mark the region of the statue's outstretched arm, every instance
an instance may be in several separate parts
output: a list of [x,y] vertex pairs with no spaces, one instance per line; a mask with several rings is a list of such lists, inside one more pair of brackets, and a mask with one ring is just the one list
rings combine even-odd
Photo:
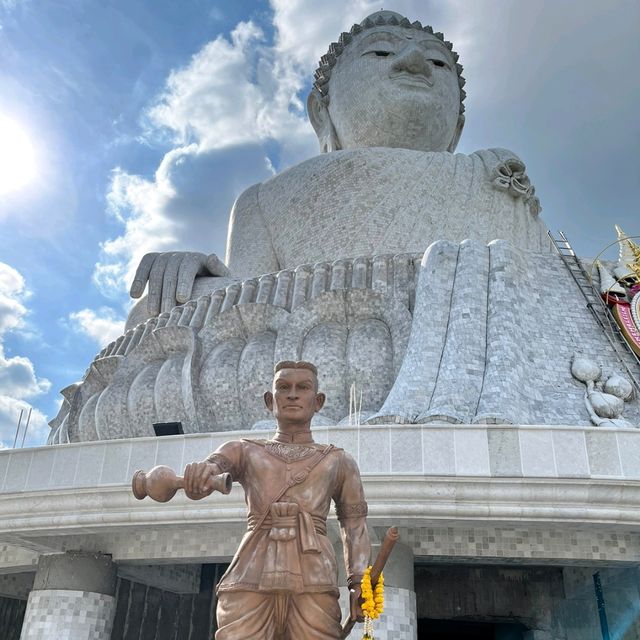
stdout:
[[199,500],[211,494],[215,489],[216,477],[229,472],[234,481],[242,480],[243,458],[243,445],[241,441],[228,441],[222,445],[202,462],[195,462],[187,464],[184,471],[184,490],[186,495],[193,500]]

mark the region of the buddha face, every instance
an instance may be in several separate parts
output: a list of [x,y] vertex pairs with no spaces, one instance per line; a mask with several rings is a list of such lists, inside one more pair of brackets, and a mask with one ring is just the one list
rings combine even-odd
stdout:
[[[336,141],[334,148],[349,149],[363,147],[395,147],[426,151],[438,151],[453,150],[459,137],[464,119],[460,114],[460,91],[454,58],[441,40],[423,31],[388,25],[384,25],[363,31],[346,47],[333,68],[329,84],[329,102],[326,115],[332,126]],[[318,131],[310,109],[312,122]]]

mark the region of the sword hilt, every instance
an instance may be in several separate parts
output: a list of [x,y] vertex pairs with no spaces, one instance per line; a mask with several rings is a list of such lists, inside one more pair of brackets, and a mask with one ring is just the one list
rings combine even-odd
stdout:
[[[390,527],[387,531],[381,545],[371,570],[371,580],[373,589],[377,583],[389,556],[391,553],[395,544],[400,537],[397,527]],[[342,639],[347,638],[356,622],[350,615],[342,624]]]

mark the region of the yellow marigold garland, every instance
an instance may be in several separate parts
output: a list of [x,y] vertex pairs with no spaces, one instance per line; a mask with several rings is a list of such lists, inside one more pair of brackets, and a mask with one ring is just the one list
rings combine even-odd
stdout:
[[384,578],[381,572],[374,591],[371,581],[371,565],[365,571],[361,583],[361,596],[364,601],[362,605],[362,610],[365,616],[364,625],[364,634],[362,640],[373,640],[373,620],[377,619],[384,610]]

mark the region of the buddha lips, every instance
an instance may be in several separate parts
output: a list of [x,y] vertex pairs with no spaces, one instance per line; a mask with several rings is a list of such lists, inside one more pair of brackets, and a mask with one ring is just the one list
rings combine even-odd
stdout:
[[361,596],[363,600],[362,609],[365,617],[364,626],[364,634],[362,640],[373,640],[373,620],[377,619],[383,611],[384,607],[384,578],[382,572],[380,575],[374,589],[371,582],[371,565],[365,571],[361,583]]

